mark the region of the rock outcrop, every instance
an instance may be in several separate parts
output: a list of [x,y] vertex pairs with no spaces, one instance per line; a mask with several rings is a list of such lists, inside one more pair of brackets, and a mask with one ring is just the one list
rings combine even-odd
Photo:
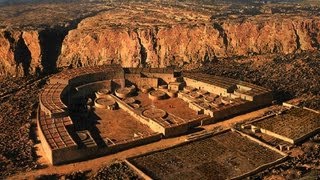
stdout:
[[41,64],[41,49],[39,41],[39,35],[37,31],[1,31],[0,34],[0,74],[11,76],[22,75],[28,75],[29,73],[33,73],[37,71],[42,69]]
[[[248,56],[260,54],[268,54],[273,53],[286,54],[295,53],[303,51],[314,51],[319,50],[320,36],[320,17],[289,16],[285,15],[257,16],[245,18],[240,18],[224,20],[215,20],[200,14],[192,14],[194,18],[184,17],[178,17],[181,19],[187,19],[186,22],[179,22],[176,18],[159,22],[157,18],[162,17],[158,15],[154,17],[144,17],[138,13],[133,13],[129,18],[124,16],[131,14],[125,11],[118,11],[114,13],[110,12],[102,13],[94,17],[89,18],[81,22],[76,29],[69,32],[64,41],[62,47],[62,51],[57,66],[84,66],[109,63],[119,63],[124,66],[129,67],[162,67],[174,65],[181,66],[188,64],[200,64],[204,61],[209,61],[217,57],[222,58],[236,56]],[[109,17],[118,17],[118,21]],[[201,16],[201,20],[193,20]],[[137,21],[132,22],[133,19]]]
[[46,73],[50,73],[56,69],[56,62],[60,54],[62,42],[68,30],[58,28],[56,29],[26,30],[0,30],[0,75],[9,76],[25,76],[31,74]]
[[73,31],[62,27],[54,29],[36,30],[0,30],[0,75],[20,76],[42,72],[50,72],[58,67],[70,66],[75,67],[114,63],[118,63],[126,67],[164,67],[173,65],[183,67],[189,66],[196,67],[213,59],[240,56],[248,56],[270,54],[285,54],[298,53],[302,51],[320,51],[320,16],[308,16],[300,14],[292,15],[280,14],[260,14],[253,16],[228,16],[221,18],[215,18],[210,11],[198,11],[181,8],[151,6],[146,7],[122,5],[118,7],[104,11],[92,17],[84,18]]

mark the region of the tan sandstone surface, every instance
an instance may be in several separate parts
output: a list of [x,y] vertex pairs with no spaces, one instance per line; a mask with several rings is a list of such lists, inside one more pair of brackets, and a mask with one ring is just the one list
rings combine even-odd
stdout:
[[[320,40],[320,17],[288,16],[284,15],[264,16],[264,15],[240,19],[231,19],[224,21],[219,21],[211,20],[209,16],[197,13],[183,13],[176,9],[164,12],[156,12],[156,10],[148,9],[149,13],[145,13],[145,10],[115,9],[84,20],[79,24],[77,29],[70,31],[63,42],[61,55],[58,62],[58,66],[67,66],[71,64],[77,66],[100,64],[108,63],[112,62],[119,63],[124,66],[133,67],[143,66],[162,67],[173,65],[181,66],[185,64],[193,63],[198,64],[203,61],[210,60],[216,57],[245,56],[253,54],[261,54],[276,53],[285,54],[294,53],[297,51],[312,51],[317,50]],[[179,16],[179,20],[175,17]]]

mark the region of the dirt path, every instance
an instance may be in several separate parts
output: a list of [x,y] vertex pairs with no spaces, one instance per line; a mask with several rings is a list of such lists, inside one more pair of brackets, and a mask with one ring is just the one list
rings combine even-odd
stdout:
[[[92,173],[96,172],[102,166],[110,164],[117,160],[121,160],[149,152],[158,150],[174,146],[181,143],[185,141],[186,135],[173,138],[163,139],[157,142],[133,148],[113,154],[85,161],[57,166],[49,165],[47,160],[43,156],[43,151],[39,143],[36,146],[37,152],[40,157],[38,161],[43,167],[43,169],[35,170],[28,172],[20,173],[7,178],[10,179],[32,179],[40,175],[47,174],[67,174],[72,172],[82,170],[80,171],[92,170]],[[238,123],[256,117],[260,116],[270,108],[264,108],[250,113],[244,114],[221,122],[201,127],[207,130],[211,130],[215,128],[220,127],[224,129],[229,128],[236,123]]]

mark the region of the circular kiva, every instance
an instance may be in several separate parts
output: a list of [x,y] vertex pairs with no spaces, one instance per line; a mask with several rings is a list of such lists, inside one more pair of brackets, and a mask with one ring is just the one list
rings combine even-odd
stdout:
[[131,98],[127,98],[123,100],[126,104],[131,104],[135,102],[135,99],[130,97]]
[[128,87],[131,91],[131,93],[135,93],[136,91],[136,86],[134,85],[130,85],[132,86]]
[[241,97],[239,95],[231,94],[231,98],[234,99],[239,99]]
[[230,104],[234,102],[230,99],[231,98],[226,97],[222,97],[221,100],[221,102],[225,104]]
[[211,93],[208,93],[203,96],[210,97],[216,98],[220,96],[219,95]]
[[201,89],[202,90],[198,90],[197,93],[200,95],[204,95],[208,94],[208,91]]
[[78,132],[80,133],[77,133],[81,141],[87,140],[88,138],[88,134],[83,132]]
[[168,97],[177,97],[178,93],[178,91],[174,90],[170,90],[166,93],[170,96]]
[[149,85],[142,85],[144,86],[140,86],[142,87],[140,88],[143,93],[149,93],[152,89],[153,88]]
[[196,88],[190,86],[186,86],[186,88],[185,86],[183,90],[186,92],[191,92],[196,90]]
[[132,108],[136,109],[140,107],[140,105],[136,103],[131,103],[133,104],[129,104]]
[[207,102],[213,102],[215,99],[215,97],[210,96],[206,96],[205,98],[204,96],[204,101]]
[[204,109],[210,109],[211,106],[207,103],[203,103],[205,102],[199,104],[199,106],[200,106]]
[[104,97],[111,93],[110,89],[101,89],[99,90],[95,93],[97,98]]
[[124,98],[129,97],[132,92],[132,89],[127,87],[125,88],[121,88],[116,90],[115,92],[116,96],[120,98]]
[[93,104],[93,100],[90,98],[89,97],[86,103],[86,105],[92,106]]
[[160,84],[159,89],[167,89],[168,87],[168,85],[161,85]]
[[116,109],[117,105],[116,101],[110,98],[97,98],[95,101],[95,106],[96,108],[105,109],[113,110]]
[[212,106],[217,108],[222,106],[224,104],[220,101],[214,101],[211,103],[211,107]]
[[142,112],[142,115],[148,118],[164,118],[167,114],[164,110],[156,108],[149,108],[151,109],[147,109]]
[[165,99],[166,97],[166,93],[160,90],[156,90],[149,92],[149,93],[148,97],[152,100],[158,100]]
[[190,95],[189,96],[194,99],[199,98],[202,96],[200,95],[196,92],[192,92],[188,94]]

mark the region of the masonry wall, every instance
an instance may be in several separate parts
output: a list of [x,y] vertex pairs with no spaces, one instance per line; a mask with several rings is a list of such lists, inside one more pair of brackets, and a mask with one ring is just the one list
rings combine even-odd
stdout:
[[[261,132],[263,133],[271,136],[282,140],[288,142],[292,144],[294,144],[294,140],[281,135],[275,133],[265,129],[261,129],[257,127],[255,128],[260,129]],[[253,127],[255,127],[254,125]]]
[[89,159],[105,155],[112,153],[118,152],[122,150],[127,149],[141,145],[150,143],[161,139],[161,134],[157,133],[155,133],[148,136],[135,138],[125,141],[123,141],[107,147],[101,147],[95,146],[95,147],[76,149],[78,148],[68,148],[53,150],[52,152],[52,156],[48,158],[52,159],[51,164],[56,165],[76,161]]
[[89,94],[95,93],[96,92],[101,89],[105,89],[106,88],[111,90],[111,80],[107,80],[103,81],[99,81],[91,83],[85,84],[86,85],[79,86],[76,88],[78,92],[77,91],[77,96],[81,97],[85,97]]
[[258,105],[256,106],[261,106],[271,104],[273,100],[273,96],[272,92],[269,92],[262,94],[255,96],[254,95],[253,101]]
[[254,97],[246,94],[244,93],[240,93],[235,91],[234,94],[242,99],[249,101],[254,101]]
[[138,88],[144,86],[144,85],[148,85],[156,88],[157,86],[158,88],[158,78],[142,77],[140,77],[140,74],[127,74],[125,75],[126,79],[127,80],[137,86]]
[[52,152],[51,148],[46,139],[40,126],[39,118],[39,114],[38,113],[37,123],[38,135],[40,142],[41,140],[41,145],[44,151],[46,157],[49,161],[52,165],[53,164],[52,153]]
[[[175,79],[173,74],[159,73],[147,73],[143,72],[143,74],[150,78],[159,78],[165,82],[167,84],[169,84],[169,82],[174,82],[176,78]],[[161,84],[161,82],[158,83]]]
[[207,90],[208,92],[223,96],[227,96],[231,95],[226,91],[228,90],[217,86],[206,83],[192,79],[184,77],[184,81],[185,81],[187,86],[195,87],[195,88]]
[[146,144],[160,140],[162,135],[159,133],[153,133],[152,135],[134,138],[130,140],[119,142],[114,145],[108,147],[109,151],[112,152],[117,152],[121,150],[127,149],[141,145]]
[[171,137],[175,136],[180,135],[187,132],[189,128],[189,124],[187,123],[182,123],[184,124],[175,125],[171,127],[165,128],[165,134],[164,132],[165,137]]
[[113,79],[123,79],[124,77],[124,75],[122,71],[118,72],[114,71],[109,71],[111,72],[100,72],[85,74],[81,74],[71,79],[70,79],[68,84],[74,87],[89,83],[96,81],[110,80]]
[[176,125],[174,125],[171,127],[164,127],[155,121],[149,118],[144,117],[136,113],[136,111],[131,107],[125,103],[120,100],[116,97],[112,95],[111,95],[117,102],[120,108],[127,112],[136,119],[143,124],[147,125],[152,131],[157,132],[162,134],[166,137],[174,136],[187,132],[189,125],[188,123]]
[[125,111],[135,118],[137,120],[143,124],[147,125],[150,129],[156,132],[163,133],[164,135],[165,131],[165,128],[160,125],[151,119],[142,117],[142,116],[137,113],[136,112],[134,109],[125,103],[123,102],[113,95],[111,95],[117,102],[119,106],[119,108],[123,109]]
[[112,79],[111,84],[111,90],[114,91],[119,88],[121,88],[125,87],[125,79],[123,78],[119,79]]

